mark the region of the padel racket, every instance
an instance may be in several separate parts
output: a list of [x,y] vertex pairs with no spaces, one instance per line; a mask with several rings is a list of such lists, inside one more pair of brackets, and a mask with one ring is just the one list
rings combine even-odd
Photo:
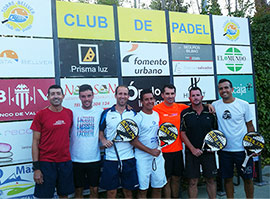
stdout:
[[[165,123],[161,124],[157,133],[158,137],[159,137],[159,141],[160,149],[166,146],[171,144],[177,139],[178,135],[178,130],[173,124],[169,123]],[[157,169],[156,162],[156,157],[154,157],[152,164],[152,169],[155,171]]]
[[[207,133],[204,139],[202,147],[202,150],[211,151],[213,152],[218,151],[222,149],[226,146],[227,142],[227,140],[225,136],[221,131],[217,130],[211,130],[211,131]],[[206,147],[207,145],[207,149]]]
[[113,140],[113,144],[114,148],[118,161],[118,167],[120,172],[122,172],[122,166],[123,168],[122,162],[119,155],[115,142],[128,142],[133,140],[138,136],[138,132],[139,130],[137,125],[133,120],[129,119],[123,119],[117,126],[116,131],[116,135],[114,139]]
[[[264,140],[263,136],[256,132],[248,132],[244,137],[242,143],[245,149],[246,156],[244,162],[242,164],[242,169],[243,173],[245,169],[248,161],[254,152],[255,153],[260,153],[263,149],[265,144],[265,140]],[[251,152],[251,154],[249,156],[247,152]]]

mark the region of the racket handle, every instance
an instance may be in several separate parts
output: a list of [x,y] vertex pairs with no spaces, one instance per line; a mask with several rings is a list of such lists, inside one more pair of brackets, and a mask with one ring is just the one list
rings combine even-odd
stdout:
[[8,19],[4,20],[3,19],[2,24],[3,24],[9,21],[8,20]]
[[252,155],[252,154],[248,156],[247,155],[243,163],[242,164],[242,168],[245,168],[248,162],[248,161]]

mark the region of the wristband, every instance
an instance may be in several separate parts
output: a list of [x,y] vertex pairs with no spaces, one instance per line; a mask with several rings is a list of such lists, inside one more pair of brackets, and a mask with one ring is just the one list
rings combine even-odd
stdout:
[[36,170],[40,170],[40,162],[39,161],[35,161],[34,160],[32,169],[35,171]]

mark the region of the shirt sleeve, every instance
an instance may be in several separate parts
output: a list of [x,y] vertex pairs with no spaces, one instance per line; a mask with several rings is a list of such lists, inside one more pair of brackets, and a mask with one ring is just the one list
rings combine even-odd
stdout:
[[107,112],[109,111],[106,110],[104,111],[103,111],[100,118],[99,129],[100,131],[104,131],[106,127],[106,120]]
[[245,113],[244,118],[245,116],[245,122],[248,122],[253,120],[253,115],[252,114],[250,105],[247,103],[246,102],[244,107],[245,109]]
[[41,113],[40,112],[36,114],[38,115],[35,116],[30,128],[31,130],[41,132],[42,127],[41,120]]
[[182,110],[181,114],[181,118],[180,122],[181,120],[180,125],[180,131],[186,131],[186,127],[184,114]]

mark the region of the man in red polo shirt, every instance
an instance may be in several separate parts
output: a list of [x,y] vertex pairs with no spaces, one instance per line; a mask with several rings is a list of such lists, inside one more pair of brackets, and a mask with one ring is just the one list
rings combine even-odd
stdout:
[[72,165],[69,149],[69,132],[72,125],[73,117],[72,111],[66,108],[62,107],[62,103],[64,96],[62,88],[57,85],[52,85],[48,90],[48,98],[50,105],[44,109],[38,112],[33,121],[31,128],[33,132],[32,154],[35,186],[34,196],[38,198],[53,198],[56,186],[59,197],[66,197],[74,192]]

